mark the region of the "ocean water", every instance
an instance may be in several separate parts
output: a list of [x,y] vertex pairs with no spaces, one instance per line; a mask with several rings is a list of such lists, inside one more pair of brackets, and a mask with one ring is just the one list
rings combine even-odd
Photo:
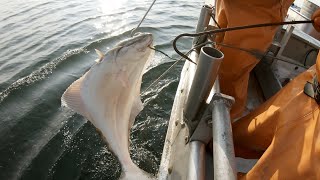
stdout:
[[[57,0],[2,0],[0,10],[0,179],[28,179],[32,180],[51,179],[117,179],[121,172],[120,165],[96,131],[93,125],[81,116],[68,109],[60,107],[60,98],[65,89],[74,81],[84,74],[94,64],[97,57],[94,51],[95,47],[105,52],[116,43],[129,36],[130,30],[136,26],[147,9],[152,0],[71,0],[67,1]],[[151,88],[144,92],[145,88],[173,63],[170,59],[157,52],[143,78],[142,89],[142,100],[145,107],[138,117],[131,131],[131,143],[130,150],[132,158],[137,165],[149,173],[156,174],[159,166],[170,113],[183,63],[178,64],[173,70]],[[194,31],[197,20],[203,1],[199,0],[158,0],[138,31],[153,33],[155,47],[176,58],[178,57],[173,50],[172,41],[177,34]],[[179,45],[181,50],[185,51],[191,47],[191,39],[183,39]]]

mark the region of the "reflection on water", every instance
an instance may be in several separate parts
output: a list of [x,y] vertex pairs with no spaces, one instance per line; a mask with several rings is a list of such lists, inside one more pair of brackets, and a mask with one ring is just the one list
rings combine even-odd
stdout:
[[[81,116],[68,109],[61,109],[60,104],[60,98],[65,89],[88,70],[97,58],[94,49],[105,51],[121,40],[129,36],[130,30],[136,26],[152,1],[148,0],[119,0],[115,1],[103,0],[80,0],[74,1],[46,0],[13,1],[3,0],[0,10],[0,142],[0,179],[116,179],[120,174],[120,166],[92,125]],[[132,129],[130,150],[132,158],[140,167],[148,172],[156,174],[160,160],[170,112],[182,65],[182,62],[162,80],[142,95],[142,100],[145,107],[138,117]],[[177,34],[185,32],[193,32],[202,2],[191,0],[163,0],[156,3],[142,25],[141,31],[147,31],[153,33],[155,40],[155,47],[177,58],[171,46],[172,41]],[[157,53],[143,79],[142,91],[164,71],[172,64],[169,59]],[[186,50],[190,45],[190,39],[182,40],[181,49]]]

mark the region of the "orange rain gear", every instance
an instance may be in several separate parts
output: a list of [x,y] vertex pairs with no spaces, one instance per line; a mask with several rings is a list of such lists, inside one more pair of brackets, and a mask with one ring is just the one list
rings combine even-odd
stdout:
[[[293,0],[286,0],[282,1],[276,0],[216,0],[216,18],[218,23],[222,28],[255,24],[262,23],[279,22],[283,21],[289,7],[292,4]],[[220,71],[219,73],[221,90],[223,93],[234,97],[236,101],[231,110],[231,118],[233,119],[241,116],[246,104],[248,80],[250,72],[258,62],[256,58],[249,54],[238,50],[224,47],[220,47],[225,56],[220,67]],[[242,48],[259,50],[265,52],[271,43],[278,27],[261,27],[263,28],[258,28],[234,31],[226,32],[223,34],[218,34],[216,41]]]
[[320,31],[320,9],[316,10],[313,14],[311,18],[312,19],[314,20],[313,26],[319,33]]
[[240,179],[320,179],[320,110],[319,106],[314,99],[304,94],[304,87],[307,81],[312,82],[315,75],[320,78],[320,52],[317,58],[317,64],[298,76],[284,87],[275,95],[255,110],[246,116],[233,123],[233,132],[236,154],[238,156],[246,158],[253,158],[249,156],[254,152],[264,152],[254,167],[245,175]]
[[[307,71],[301,74],[289,83],[274,96],[262,105],[248,115],[233,123],[233,131],[236,155],[245,158],[259,157],[260,158],[256,164],[248,173],[241,177],[241,179],[320,179],[320,111],[319,106],[314,99],[304,94],[303,90],[307,81],[312,82],[316,73],[320,78],[320,55],[318,55],[316,67],[312,67]],[[286,0],[282,1],[274,0],[216,0],[216,17],[219,24],[222,28],[253,24],[283,21],[289,7],[294,0]],[[220,83],[222,92],[235,97],[236,101],[231,111],[231,117],[234,118],[241,116],[246,104],[248,80],[250,72],[258,62],[256,58],[249,54],[235,49],[230,49],[226,47],[219,47],[225,56],[224,60],[221,65],[219,74],[220,78]],[[256,49],[264,52],[272,42],[277,27],[265,27],[259,28],[227,32],[223,34],[218,34],[215,41],[247,49]],[[320,9],[312,17],[315,21],[314,25],[317,30],[320,30]]]

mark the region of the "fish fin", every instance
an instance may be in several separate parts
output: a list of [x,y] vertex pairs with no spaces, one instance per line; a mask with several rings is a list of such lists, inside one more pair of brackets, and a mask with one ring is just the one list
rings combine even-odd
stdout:
[[131,111],[129,122],[129,132],[135,121],[136,116],[143,110],[143,104],[140,98],[140,97],[139,93],[138,95],[134,100]]
[[101,62],[104,58],[105,57],[104,53],[97,49],[95,49],[95,50],[99,57],[96,61],[95,59],[96,62]]
[[86,116],[87,112],[86,114],[85,106],[84,104],[80,92],[81,94],[81,86],[85,75],[83,76],[71,84],[63,94],[61,98],[61,106],[63,107],[67,107],[84,116]]

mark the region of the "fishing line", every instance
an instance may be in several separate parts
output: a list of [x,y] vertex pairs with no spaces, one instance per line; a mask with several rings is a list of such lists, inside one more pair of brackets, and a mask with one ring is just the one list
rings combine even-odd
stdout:
[[[173,60],[175,60],[175,63],[173,64],[164,72],[153,82],[143,91],[143,93],[145,92],[152,86],[156,83],[165,75],[180,61],[184,58],[194,64],[197,64],[191,60],[188,56],[188,55],[192,50],[205,44],[215,44],[212,42],[206,42],[201,44],[194,47],[185,54],[179,51],[176,45],[177,42],[179,38],[186,36],[191,37],[195,37],[205,35],[210,35],[210,36],[215,33],[219,33],[244,29],[256,28],[260,27],[275,26],[293,24],[309,23],[313,23],[314,21],[313,20],[305,21],[298,21],[282,22],[272,23],[256,24],[252,25],[242,26],[227,28],[221,28],[219,24],[217,22],[214,16],[211,16],[213,20],[217,25],[220,28],[214,30],[206,31],[198,33],[184,33],[179,35],[174,39],[173,43],[173,47],[177,54],[178,54],[182,57],[180,59],[176,59],[171,57],[167,54],[162,51],[149,46],[149,48],[161,53],[167,57]],[[285,60],[280,58],[267,55],[253,50],[245,49],[225,44],[221,43],[214,43],[225,47],[232,48],[247,52],[255,56],[266,57],[271,57],[271,58],[280,60],[285,62],[304,67],[302,65],[291,62]],[[156,1],[157,0],[153,0],[153,1],[148,9],[142,18],[137,27],[132,30],[130,35],[133,36],[134,31],[139,28]]]
[[[221,29],[220,25],[218,23],[215,18],[215,16],[216,15],[212,14],[210,15],[213,20],[219,29]],[[199,37],[196,42],[193,44],[198,44],[200,39]],[[212,35],[210,34],[209,35],[212,39]],[[197,64],[195,62],[191,61],[192,63]],[[205,28],[204,30],[206,30]],[[209,42],[209,44],[210,44],[210,43]]]
[[170,56],[162,51],[158,49],[153,48],[155,47],[148,46],[149,48],[158,52],[159,52],[164,55],[170,59],[177,61],[182,60],[180,59],[176,59]]
[[[151,87],[155,84],[163,77],[177,64],[182,60],[183,60],[183,57],[179,58],[181,59],[176,59],[171,57],[167,54],[162,51],[149,46],[149,48],[154,50],[163,54],[169,58],[175,60],[177,60],[165,71],[154,81],[141,93],[143,94]],[[186,53],[184,55],[188,56],[193,50],[202,46],[213,43],[211,42],[205,42],[200,44],[196,46],[195,46],[192,48]],[[195,64],[193,61],[191,62]]]
[[[180,57],[182,58],[178,59],[166,70],[154,81],[141,93],[143,94],[148,90],[160,80],[177,64],[179,63],[177,62],[179,62],[184,58]],[[159,50],[149,47],[151,49],[153,49],[164,54],[171,59],[175,59],[170,57],[170,56]],[[192,49],[188,51],[185,55],[187,56],[192,50]]]
[[178,50],[177,46],[176,45],[179,38],[184,37],[197,37],[199,36],[212,34],[216,33],[220,33],[229,31],[233,31],[238,30],[255,28],[271,26],[275,26],[293,24],[312,23],[314,23],[314,20],[310,20],[306,21],[296,21],[284,22],[268,23],[258,24],[242,26],[239,26],[227,28],[218,29],[207,31],[196,33],[184,33],[177,36],[173,41],[173,47],[177,54],[178,54],[187,60],[191,62],[193,62],[190,58],[186,56]]
[[151,89],[149,88],[156,84],[159,80],[171,70],[180,60],[179,60],[177,61],[176,61],[165,71],[153,82],[141,93],[144,94],[147,90]]
[[213,14],[211,14],[211,17],[219,29],[221,29],[221,27],[218,23],[215,18],[215,15]]
[[157,0],[154,0],[144,15],[139,23],[137,27],[132,30],[130,36],[131,34],[131,38],[132,37],[135,30],[140,27],[140,26],[149,12],[156,1]]
[[[291,64],[304,68],[306,68],[306,67],[300,64],[277,57],[260,52],[258,50],[241,48],[242,47],[237,47],[229,44],[213,42],[205,42],[196,46],[191,49],[186,53],[184,55],[188,56],[192,51],[193,50],[205,45],[209,44],[216,45],[224,46],[225,47],[234,49],[246,52],[258,58],[262,58],[267,57],[285,62]],[[182,56],[180,59],[176,59],[171,57],[167,54],[162,51],[149,46],[149,48],[154,50],[163,54],[167,57],[173,60],[177,60],[165,71],[153,82],[142,92],[142,94],[144,93],[151,87],[159,81],[163,77],[179,62],[184,58]]]
[[[167,57],[171,59],[175,60],[175,63],[173,64],[164,72],[153,82],[141,93],[144,93],[151,87],[156,83],[165,75],[180,61],[184,58],[185,59],[194,64],[197,64],[191,60],[188,56],[189,53],[193,50],[204,45],[209,44],[214,44],[214,42],[206,42],[198,45],[189,50],[186,54],[184,54],[178,50],[176,44],[179,38],[184,37],[182,36],[195,37],[205,35],[210,35],[210,36],[215,33],[219,33],[244,29],[256,28],[260,27],[275,26],[293,24],[310,23],[314,23],[313,19],[308,21],[300,21],[282,22],[272,23],[256,24],[252,25],[242,26],[227,28],[223,28],[197,33],[184,33],[179,35],[174,39],[173,43],[173,47],[177,54],[178,54],[182,57],[178,60],[171,57],[162,51],[151,47],[149,45],[149,48],[161,53]],[[247,52],[255,56],[265,57],[269,57],[299,66],[304,67],[302,65],[287,61],[283,59],[258,52],[253,50],[245,49],[228,45],[220,43],[219,44],[226,47],[233,48]],[[131,35],[132,36],[134,31],[139,27],[152,7],[156,0],[154,0],[140,22],[136,28],[132,30]],[[212,17],[214,20],[217,23],[215,20],[215,17]]]

